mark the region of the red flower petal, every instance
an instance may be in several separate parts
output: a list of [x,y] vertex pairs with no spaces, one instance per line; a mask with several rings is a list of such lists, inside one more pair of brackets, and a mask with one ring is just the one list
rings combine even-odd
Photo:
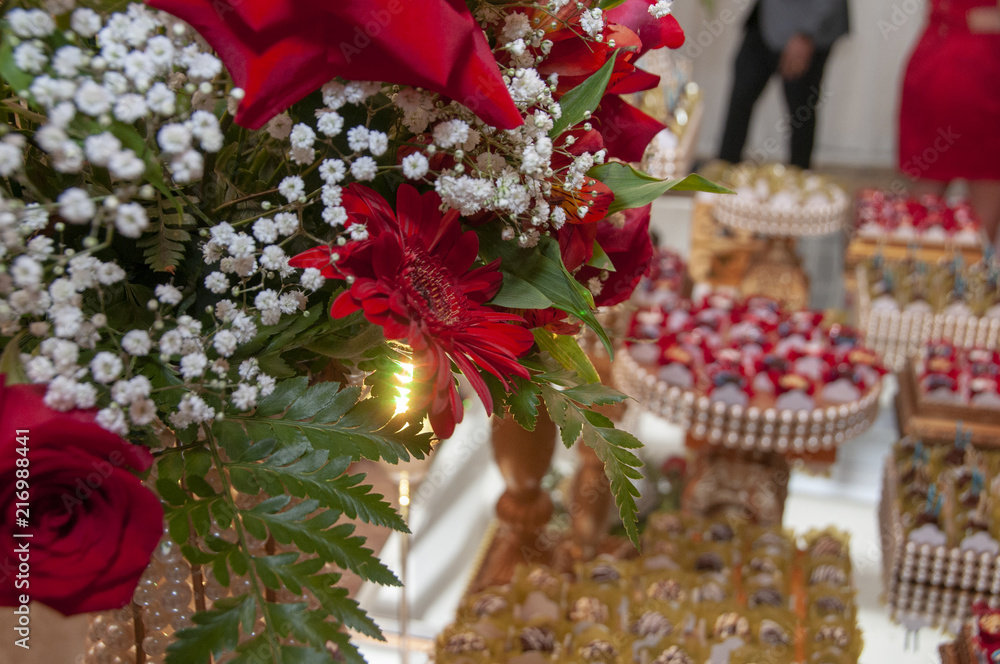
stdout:
[[[612,306],[628,299],[648,269],[653,256],[653,247],[649,232],[651,205],[624,211],[625,223],[621,229],[607,221],[597,224],[596,239],[616,270],[609,272],[599,294],[595,295],[595,305],[600,306]],[[585,285],[592,278],[600,275],[601,270],[590,266],[584,266],[574,276]]]
[[524,122],[508,92],[484,34],[462,0],[339,0],[331,3],[312,0],[244,0],[234,3],[220,3],[213,0],[149,0],[150,5],[175,15],[192,25],[219,53],[235,82],[247,93],[235,118],[238,123],[254,130],[337,75],[349,80],[380,81],[427,88],[463,103],[490,124],[509,130]]
[[[15,434],[18,429],[26,430],[31,464],[31,539],[15,540],[15,510],[15,482],[0,482],[0,540],[7,543],[28,541],[31,552],[30,597],[67,615],[120,608],[130,602],[136,586],[162,533],[162,508],[158,499],[131,471],[148,469],[153,458],[147,449],[133,445],[95,424],[93,411],[55,412],[44,405],[41,386],[5,385],[0,374],[0,469],[6,477],[14,478],[20,445]],[[10,583],[0,586],[0,606],[18,606],[18,593],[25,593]]]
[[651,5],[655,4],[656,0],[628,0],[622,4],[603,13],[606,21],[625,26],[637,33],[642,42],[641,53],[663,47],[675,49],[683,45],[685,38],[684,32],[673,15],[668,15],[660,19],[653,17],[648,10]]
[[646,148],[655,135],[667,126],[613,95],[606,95],[602,100],[597,112],[593,116],[596,121],[595,126],[601,133],[610,156],[629,162],[641,161]]
[[[502,280],[498,262],[472,269],[478,253],[478,236],[472,231],[463,231],[456,213],[440,213],[440,198],[434,191],[420,195],[414,187],[404,184],[398,189],[396,214],[374,191],[356,184],[344,190],[344,204],[360,222],[369,224],[369,238],[336,248],[343,257],[335,264],[342,277],[354,277],[351,287],[336,298],[330,314],[338,318],[362,308],[369,322],[382,326],[386,338],[404,340],[411,346],[415,377],[409,401],[415,409],[425,409],[438,437],[450,436],[463,411],[452,371],[453,362],[468,379],[488,410],[492,411],[492,398],[479,372],[484,370],[498,378],[506,387],[511,376],[527,377],[527,371],[516,359],[533,345],[534,337],[518,316],[497,312],[483,305],[498,291]],[[292,259],[298,263],[320,260],[329,253],[312,250]]]

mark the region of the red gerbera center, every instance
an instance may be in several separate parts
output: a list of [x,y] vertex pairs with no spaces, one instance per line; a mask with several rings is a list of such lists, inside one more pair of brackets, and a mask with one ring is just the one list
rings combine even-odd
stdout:
[[433,191],[422,196],[408,184],[398,189],[396,214],[376,192],[355,183],[345,191],[343,204],[349,211],[350,223],[365,223],[370,237],[337,248],[340,258],[331,264],[331,247],[318,247],[297,256],[290,262],[294,267],[317,267],[329,278],[350,280],[351,284],[334,302],[330,314],[341,318],[361,308],[368,320],[383,327],[386,338],[405,340],[413,349],[414,381],[410,398],[411,406],[427,410],[435,432],[441,437],[450,436],[464,411],[453,374],[453,364],[464,374],[485,405],[488,413],[492,413],[492,397],[479,370],[492,374],[508,390],[511,376],[528,377],[528,372],[516,359],[530,348],[534,338],[520,317],[496,311],[485,304],[500,288],[502,277],[496,262],[473,269],[478,256],[478,238],[473,231],[462,232],[456,212],[440,213],[440,198]]
[[458,324],[461,320],[463,297],[456,291],[449,271],[432,259],[424,252],[417,250],[407,250],[400,274],[400,283],[408,291],[408,301],[418,309],[423,321],[432,333]]

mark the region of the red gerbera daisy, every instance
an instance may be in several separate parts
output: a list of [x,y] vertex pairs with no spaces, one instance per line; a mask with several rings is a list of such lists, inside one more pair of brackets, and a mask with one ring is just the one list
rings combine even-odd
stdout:
[[452,372],[452,362],[466,376],[491,415],[493,405],[491,395],[478,369],[486,370],[509,389],[511,376],[529,377],[526,369],[515,359],[530,348],[534,338],[520,317],[490,309],[485,303],[498,291],[502,280],[497,261],[478,268],[472,267],[478,256],[478,236],[472,231],[462,232],[457,211],[439,212],[440,198],[434,191],[421,195],[414,187],[404,184],[398,189],[396,214],[378,193],[359,184],[351,184],[342,196],[352,224],[365,224],[370,237],[335,248],[339,258],[332,263],[330,246],[312,248],[289,261],[294,267],[318,267],[327,278],[346,279],[351,286],[334,301],[330,314],[339,318],[361,309],[368,320],[383,327],[386,339],[404,340],[413,350],[414,386],[409,398],[414,407],[427,410],[434,431],[441,439],[450,436],[464,411]]

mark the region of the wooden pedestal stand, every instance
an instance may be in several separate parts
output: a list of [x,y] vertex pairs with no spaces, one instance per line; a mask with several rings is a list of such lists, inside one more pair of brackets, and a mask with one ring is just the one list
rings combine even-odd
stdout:
[[693,281],[709,283],[715,286],[738,286],[743,275],[746,271],[752,256],[763,249],[764,243],[756,239],[748,232],[727,229],[715,220],[712,213],[713,203],[696,198],[692,211],[692,237],[689,264],[689,273]]
[[717,446],[696,438],[689,431],[685,443],[692,456],[692,462],[682,501],[682,509],[691,514],[715,518],[731,516],[763,526],[781,525],[787,495],[792,462],[798,462],[814,472],[822,472],[836,461],[836,449],[782,453],[771,450],[748,449],[734,449]]
[[544,407],[540,405],[538,419],[534,431],[526,431],[509,414],[498,420],[491,437],[495,459],[507,487],[498,501],[496,509],[499,524],[482,564],[470,587],[472,593],[487,587],[508,582],[518,564],[533,563],[547,564],[552,561],[552,548],[542,541],[543,532],[553,513],[553,503],[546,491],[541,487],[541,482],[550,465],[556,442],[557,428],[550,419]]
[[739,288],[743,296],[762,295],[784,303],[789,308],[794,310],[809,307],[809,280],[795,251],[795,239],[790,237],[769,237],[764,251],[755,255],[740,282]]

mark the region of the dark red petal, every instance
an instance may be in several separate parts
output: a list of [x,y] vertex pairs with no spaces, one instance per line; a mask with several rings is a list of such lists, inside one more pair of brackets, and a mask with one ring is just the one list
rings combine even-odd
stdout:
[[451,355],[459,369],[469,382],[485,407],[488,416],[493,415],[493,403],[492,396],[484,380],[476,368],[467,357],[459,353]]
[[524,122],[504,84],[484,33],[462,0],[425,0],[418,2],[387,0],[320,2],[313,0],[243,0],[238,3],[220,3],[213,0],[148,0],[151,6],[170,12],[192,25],[219,53],[236,83],[247,92],[235,119],[242,125],[254,130],[334,77],[366,81],[372,80],[428,88],[463,103],[490,124],[509,130]]
[[613,77],[606,90],[607,94],[629,94],[652,89],[657,87],[660,82],[660,76],[652,74],[641,69],[635,68],[630,72],[621,76]]
[[[454,243],[441,258],[442,263],[454,272],[460,274],[466,273],[471,267],[478,257],[479,240],[477,234],[473,231],[467,231],[459,235]],[[467,281],[468,276],[463,276],[463,281]]]
[[392,209],[382,196],[370,188],[358,183],[353,183],[344,190],[342,197],[342,206],[346,209],[350,221],[354,223],[363,223],[367,225],[369,232],[373,235],[388,231],[398,232],[398,225],[395,214]]
[[597,112],[592,116],[597,120],[596,127],[601,133],[610,156],[629,162],[640,162],[646,148],[655,135],[667,126],[637,109],[614,95],[606,95],[602,100]]
[[558,230],[557,235],[560,247],[561,256],[566,269],[571,272],[590,261],[593,255],[594,242],[596,238],[597,224],[567,224]]
[[[651,205],[623,211],[626,219],[624,227],[618,228],[607,222],[598,223],[597,240],[615,267],[615,271],[609,273],[600,293],[594,297],[596,306],[612,306],[628,299],[649,267],[654,252],[649,232]],[[586,284],[589,279],[598,275],[601,271],[593,267],[583,267],[575,276],[579,282]]]
[[332,252],[329,246],[319,246],[307,250],[289,259],[289,266],[302,269],[309,268],[314,268],[322,270],[330,267],[330,256]]
[[331,317],[336,319],[343,318],[357,311],[361,307],[353,298],[349,290],[340,294],[334,301],[331,307]]
[[623,25],[637,33],[642,42],[641,53],[663,47],[675,49],[683,45],[685,38],[684,32],[673,15],[668,15],[660,19],[653,17],[648,10],[651,5],[655,4],[656,0],[628,0],[624,3],[604,13],[606,22]]

